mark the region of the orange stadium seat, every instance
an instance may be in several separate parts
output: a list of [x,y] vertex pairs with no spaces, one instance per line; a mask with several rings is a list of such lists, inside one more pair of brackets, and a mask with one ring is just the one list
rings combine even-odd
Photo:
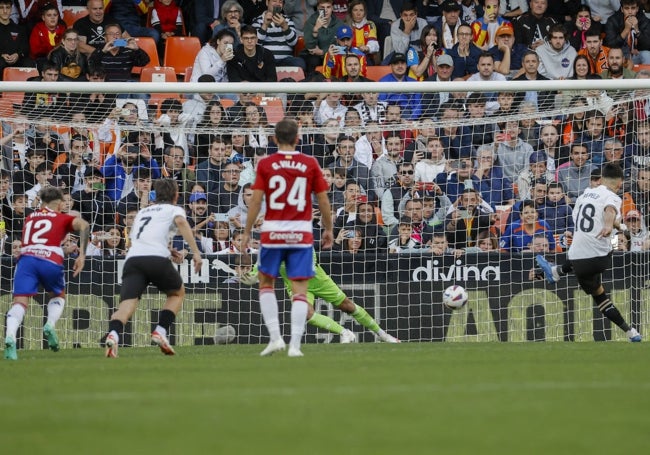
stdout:
[[281,99],[276,97],[254,97],[253,102],[263,108],[269,125],[274,125],[284,118],[284,107]]
[[305,48],[305,41],[303,36],[299,36],[296,44],[294,48],[294,56],[298,57],[300,54]]
[[304,72],[301,67],[295,66],[280,66],[276,68],[277,77],[278,81],[287,78],[291,78],[298,82],[304,80],[305,76]]
[[68,28],[72,28],[75,22],[80,19],[88,15],[88,10],[85,8],[81,9],[63,9],[63,20]]
[[185,70],[185,72],[183,82],[190,82],[193,71],[193,66],[188,66]]
[[174,67],[177,75],[184,75],[187,67],[193,66],[195,58],[201,48],[201,41],[196,37],[171,37],[167,39],[166,43],[164,59],[164,66]]
[[391,73],[391,67],[388,65],[384,66],[366,66],[366,77],[374,81],[378,81],[384,76]]
[[135,39],[139,47],[143,50],[149,55],[150,59],[149,63],[143,67],[133,67],[132,72],[134,74],[140,74],[143,68],[150,67],[160,67],[160,62],[155,40],[149,37],[136,37]]
[[163,67],[158,66],[154,67],[144,67],[141,72],[140,79],[141,82],[177,82],[176,74],[174,68],[170,67]]
[[[37,69],[32,67],[5,67],[3,73],[3,81],[25,81],[29,78],[39,76],[39,73]],[[24,92],[3,92],[3,99],[14,104],[22,104],[24,97]]]

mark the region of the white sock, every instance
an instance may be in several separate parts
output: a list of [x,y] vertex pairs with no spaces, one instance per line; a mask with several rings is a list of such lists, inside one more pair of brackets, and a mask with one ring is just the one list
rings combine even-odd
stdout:
[[6,336],[11,338],[15,340],[17,336],[17,332],[23,320],[26,310],[22,305],[18,304],[14,304],[7,313],[6,324]]
[[277,298],[275,292],[272,288],[260,290],[259,299],[260,297],[260,306],[263,319],[269,333],[271,341],[274,341],[280,338],[280,333]]
[[163,336],[164,337],[166,337],[167,333],[166,329],[162,327],[159,325],[157,325],[154,331]]
[[308,304],[304,295],[294,295],[292,300],[291,317],[291,335],[290,346],[299,349],[301,344],[302,337],[305,329],[306,319],[308,311]]
[[109,335],[113,335],[111,336],[115,339],[116,343],[119,343],[119,337],[118,333],[114,330],[111,330],[109,333]]
[[47,306],[48,313],[47,322],[50,326],[54,327],[56,323],[60,318],[63,312],[65,304],[65,299],[62,297],[55,297],[50,299]]

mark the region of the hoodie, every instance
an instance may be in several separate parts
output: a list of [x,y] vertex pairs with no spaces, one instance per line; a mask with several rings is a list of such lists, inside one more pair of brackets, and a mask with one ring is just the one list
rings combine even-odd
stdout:
[[549,79],[567,79],[573,76],[573,62],[577,56],[577,52],[567,41],[562,49],[558,51],[551,47],[548,41],[536,49],[536,52],[539,57],[540,62],[538,72]]

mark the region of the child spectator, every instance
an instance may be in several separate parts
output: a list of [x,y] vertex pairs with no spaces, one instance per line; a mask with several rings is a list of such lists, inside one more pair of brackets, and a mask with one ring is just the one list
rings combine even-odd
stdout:
[[500,248],[505,251],[511,253],[515,252],[518,253],[529,248],[535,234],[543,233],[547,237],[549,244],[549,250],[554,251],[556,247],[555,241],[550,226],[543,220],[538,220],[538,214],[536,210],[534,201],[530,200],[524,200],[521,205],[520,219],[514,222],[506,228],[505,232],[502,236],[500,242]]
[[567,202],[562,185],[556,182],[548,183],[547,196],[544,203],[537,210],[542,219],[547,222],[561,248],[566,249],[570,245],[574,227],[571,207]]
[[160,39],[158,42],[158,52],[160,56],[164,55],[165,46],[167,38],[173,36],[182,36],[183,32],[183,23],[182,12],[174,0],[154,0],[153,7],[151,11],[151,25],[160,35]]
[[423,158],[415,164],[415,176],[414,178],[416,182],[434,182],[437,175],[446,172],[447,168],[447,160],[445,156],[445,152],[444,147],[440,138],[434,136],[428,138],[426,144],[426,150]]
[[66,27],[64,23],[60,22],[59,12],[55,4],[49,3],[41,9],[41,21],[35,25],[31,33],[29,41],[30,45],[30,57],[38,62],[46,59],[48,55],[62,40]]
[[389,253],[400,253],[414,251],[412,250],[420,251],[421,244],[413,230],[411,218],[406,217],[402,217],[399,222],[398,227],[398,235],[390,241],[388,245]]

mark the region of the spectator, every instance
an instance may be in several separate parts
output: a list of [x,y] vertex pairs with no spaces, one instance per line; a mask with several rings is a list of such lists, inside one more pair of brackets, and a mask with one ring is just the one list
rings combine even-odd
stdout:
[[2,138],[0,138],[0,170],[3,171],[17,170],[21,169],[27,164],[26,153],[29,147],[28,140],[25,133],[27,126],[27,117],[23,114],[16,112],[10,122],[2,123],[4,128]]
[[284,0],[266,0],[267,10],[257,17],[252,23],[253,27],[257,30],[257,34],[260,44],[265,48],[271,52],[275,59],[276,66],[297,66],[306,69],[305,63],[303,59],[293,56],[293,51],[298,39],[296,28],[293,22],[282,10],[284,4]]
[[476,189],[480,187],[480,180],[474,173],[472,157],[470,151],[464,151],[457,159],[451,160],[449,173],[441,173],[436,176],[435,182],[440,188],[443,193],[447,195],[451,202],[454,203],[466,188],[471,188]]
[[437,129],[436,134],[440,138],[447,153],[447,159],[457,159],[462,155],[467,155],[471,153],[472,137],[470,127],[461,123],[462,115],[462,105],[453,101],[449,101],[440,107],[440,111],[439,121],[442,125]]
[[557,167],[562,164],[568,161],[568,151],[559,145],[559,134],[556,125],[551,124],[549,125],[543,125],[540,131],[539,143],[535,149],[545,153],[548,158],[547,161],[547,169],[555,174]]
[[88,0],[86,6],[88,15],[79,19],[74,23],[73,28],[78,31],[79,39],[79,50],[85,54],[90,55],[96,50],[102,50],[106,44],[106,37],[104,33],[105,28],[110,24],[116,23],[115,19],[105,12],[104,0]]
[[420,43],[421,31],[427,24],[426,20],[418,16],[418,11],[416,5],[410,1],[406,1],[401,6],[400,15],[399,19],[395,21],[391,24],[390,35],[394,53],[405,54],[412,48],[418,53],[422,50]]
[[245,114],[245,121],[243,128],[248,134],[248,145],[253,148],[263,147],[264,148],[268,147],[269,143],[268,137],[264,131],[268,126],[263,108],[254,104],[253,104],[246,107]]
[[201,121],[198,123],[194,137],[194,143],[196,162],[200,162],[208,158],[212,142],[219,134],[213,131],[226,128],[227,124],[225,111],[223,106],[219,100],[212,100],[207,103]]
[[305,50],[302,55],[306,63],[306,74],[312,74],[317,66],[321,65],[326,52],[328,52],[329,46],[335,43],[335,38],[336,32],[344,23],[333,15],[333,0],[317,0],[317,11],[308,18],[305,24],[304,30]]
[[648,250],[650,246],[648,242],[648,233],[647,228],[643,223],[642,217],[638,210],[630,210],[625,214],[624,221],[630,234],[629,252],[638,252]]
[[150,59],[147,53],[138,47],[136,40],[132,38],[127,38],[125,47],[122,42],[117,41],[117,47],[115,44],[117,40],[121,39],[122,33],[122,27],[117,24],[108,24],[104,30],[105,38],[106,43],[102,49],[97,49],[89,56],[89,65],[95,67],[101,64],[104,68],[106,72],[105,80],[109,82],[121,82],[130,80],[133,66],[144,66],[149,63]]
[[243,26],[241,34],[242,44],[236,47],[234,51],[234,57],[227,62],[228,81],[232,82],[277,82],[277,77],[275,59],[270,51],[258,44],[258,38],[257,31],[251,26]]
[[405,216],[400,219],[397,228],[397,233],[392,238],[388,244],[389,253],[395,254],[402,253],[406,253],[416,251],[421,251],[421,242],[413,230],[412,220]]
[[519,16],[514,23],[515,31],[515,42],[523,44],[535,50],[544,43],[549,36],[549,30],[552,25],[556,24],[555,20],[547,14],[548,0],[531,0],[529,11]]
[[452,79],[461,78],[467,79],[470,76],[478,72],[478,62],[482,53],[481,49],[472,42],[472,30],[468,24],[462,24],[457,27],[457,42],[452,47],[445,50],[445,53],[451,56],[453,60],[453,65]]
[[547,164],[548,158],[544,152],[540,151],[535,151],[530,155],[528,168],[521,172],[517,178],[516,182],[518,191],[519,200],[534,199],[533,189],[536,181],[541,180],[545,181],[549,183],[555,180],[555,176],[553,172],[549,170]]
[[348,229],[353,229],[361,233],[360,238],[362,242],[358,249],[365,251],[369,251],[381,253],[386,252],[387,243],[387,239],[385,234],[377,219],[376,207],[374,203],[367,201],[357,203],[356,215],[356,219],[347,223],[345,227]]
[[372,121],[382,124],[385,120],[387,103],[378,99],[379,95],[375,92],[364,92],[362,96],[363,101],[352,106],[356,110],[360,113],[361,119],[364,126],[370,121]]
[[33,210],[27,206],[27,196],[23,193],[14,192],[12,196],[11,212],[9,216],[5,218],[6,228],[6,232],[9,238],[18,239],[22,238],[22,234],[23,230],[25,217],[33,212]]
[[602,79],[636,79],[636,73],[625,66],[625,58],[622,49],[617,47],[611,47],[609,51],[607,60],[608,62],[608,69],[602,71],[600,75]]
[[355,150],[354,157],[356,160],[370,169],[377,158],[387,153],[384,137],[378,123],[376,121],[370,120],[365,124],[365,134],[360,137],[355,143]]
[[538,55],[540,60],[539,73],[549,79],[567,79],[573,76],[573,70],[572,63],[576,57],[577,51],[566,41],[566,33],[562,25],[556,24],[549,28],[548,32],[549,40],[542,45],[537,47],[535,50]]
[[509,23],[505,23],[496,30],[496,44],[488,50],[494,57],[495,63],[495,70],[510,79],[520,75],[523,69],[523,59],[529,49],[524,45],[519,43],[515,43],[513,26]]
[[239,45],[241,42],[241,28],[244,23],[244,8],[235,0],[227,0],[221,4],[221,13],[222,19],[219,24],[214,27],[212,33],[212,39],[223,30],[227,30],[231,32],[235,39],[234,45]]
[[[506,77],[503,75],[494,71],[494,59],[493,55],[487,52],[483,52],[480,56],[478,62],[478,72],[470,76],[467,80],[472,81],[488,82],[489,81],[506,81]],[[488,113],[493,112],[497,107],[494,103],[496,96],[496,94],[492,92],[484,93],[484,95],[487,99],[486,109]]]
[[24,194],[36,184],[35,174],[38,166],[46,161],[46,150],[42,147],[30,147],[25,152],[26,163],[22,169],[13,171],[13,193],[18,194]]
[[609,48],[602,45],[602,40],[599,32],[588,30],[585,34],[585,47],[579,50],[578,54],[586,57],[589,67],[589,73],[596,74],[601,74],[603,71],[608,69],[608,60]]
[[496,157],[493,144],[487,144],[479,147],[476,152],[476,157],[477,163],[474,175],[480,182],[477,188],[482,199],[493,208],[497,206],[513,206],[515,199],[512,183],[509,179],[504,177],[503,170],[500,165],[495,164]]
[[538,215],[535,204],[532,200],[525,200],[521,205],[521,210],[520,219],[515,221],[507,227],[500,241],[500,248],[511,253],[518,253],[531,248],[533,237],[537,234],[544,234],[548,240],[549,251],[554,251],[556,247],[555,240],[549,225],[543,220],[538,220]]
[[202,43],[206,43],[213,35],[213,31],[221,22],[219,16],[222,11],[215,9],[215,2],[207,0],[209,1],[200,1],[194,2],[192,35],[198,37]]
[[632,180],[630,192],[636,207],[641,213],[643,217],[644,226],[650,226],[650,167],[646,167],[636,168],[633,174],[635,176]]
[[354,151],[355,139],[349,136],[342,136],[338,139],[336,150],[339,156],[326,167],[333,168],[342,168],[346,170],[346,178],[355,180],[366,192],[370,189],[369,184],[369,169],[354,158]]
[[611,48],[621,48],[625,58],[630,59],[636,64],[650,64],[650,21],[639,6],[638,0],[621,0],[621,9],[608,18],[605,27],[605,45]]
[[[448,49],[452,48],[458,41],[458,34],[459,28],[462,23],[460,20],[460,14],[462,10],[461,6],[454,0],[445,0],[441,7],[442,13],[442,17],[435,25],[437,32],[440,46],[443,48]],[[391,37],[392,35],[392,27],[391,29]]]
[[328,120],[333,119],[337,120],[339,128],[345,126],[345,116],[348,109],[341,102],[342,93],[328,93],[324,99],[320,103],[316,105],[315,123],[319,125],[324,125]]
[[350,46],[355,47],[362,51],[372,61],[378,61],[380,46],[378,38],[376,25],[371,21],[367,19],[366,12],[366,4],[364,0],[351,0],[348,5],[349,13],[346,23],[353,29],[353,36]]
[[234,47],[237,40],[234,34],[229,29],[222,29],[204,45],[197,55],[194,62],[192,74],[190,82],[197,82],[201,76],[208,74],[214,77],[214,82],[228,82],[227,62],[234,58]]
[[[420,36],[420,40],[422,49],[419,53],[412,48],[409,49],[407,57],[410,64],[409,71],[409,75],[413,78],[419,81],[432,77],[436,74],[436,57],[441,51],[438,45],[438,37],[436,29],[432,25],[428,25],[423,28]],[[412,61],[412,56],[418,58]]]
[[160,109],[161,115],[153,123],[160,128],[154,132],[156,150],[163,150],[167,147],[173,145],[178,147],[183,150],[185,155],[183,161],[184,164],[189,165],[190,161],[189,146],[186,133],[187,128],[187,124],[191,121],[191,117],[182,113],[183,108],[181,102],[177,99],[169,98],[164,100],[160,105]]
[[215,134],[212,138],[209,148],[209,158],[200,161],[196,167],[196,176],[197,182],[205,186],[208,193],[210,193],[217,190],[219,184],[222,167],[226,164],[230,154],[230,144],[228,144],[223,136]]
[[[451,99],[450,92],[428,92],[423,94],[422,99],[423,115],[427,116],[438,117],[441,106]],[[443,54],[436,57],[436,67],[437,71],[435,75],[426,79],[426,81],[433,81],[448,82],[452,80],[452,76],[454,69],[454,62],[452,57],[447,54]]]
[[150,15],[151,26],[157,31],[160,37],[158,41],[158,51],[159,55],[164,55],[166,40],[170,37],[183,35],[183,19],[181,10],[174,0],[154,0]]
[[41,204],[40,198],[38,197],[40,190],[48,186],[53,179],[51,163],[45,162],[38,165],[35,170],[35,184],[24,193],[27,197],[27,205],[33,209],[39,209]]
[[[248,183],[254,183],[257,174],[258,166],[261,160],[268,155],[267,148],[257,147],[259,148],[255,148],[254,153],[252,159],[244,162],[239,182],[240,186],[243,186]],[[331,169],[327,171],[331,173]]]
[[[518,92],[515,98],[517,104],[526,101],[534,103],[540,111],[545,111],[554,107],[556,91],[548,91],[532,90],[524,92]],[[540,62],[538,54],[534,51],[529,50],[525,52],[522,61],[522,71],[524,72],[512,80],[526,80],[539,81],[548,80],[547,77],[539,73],[539,66]]]
[[86,167],[91,166],[95,167],[99,165],[99,157],[95,155],[89,146],[89,142],[87,136],[73,135],[70,141],[70,149],[68,153],[62,153],[58,156],[53,169],[57,178],[62,180],[66,188],[70,188],[72,192],[81,190],[84,186],[83,176],[85,172]]
[[636,126],[635,139],[633,143],[626,146],[625,155],[626,157],[630,157],[631,161],[632,167],[638,169],[650,166],[650,122],[646,120],[638,122]]
[[112,200],[106,195],[103,180],[103,176],[99,169],[91,167],[87,167],[84,176],[84,189],[72,193],[73,205],[73,209],[79,212],[82,218],[90,224],[91,232],[102,231],[106,230],[109,226],[113,225],[115,220],[115,206]]
[[38,62],[45,60],[52,49],[61,42],[66,28],[65,24],[61,22],[58,9],[56,5],[49,3],[41,8],[41,21],[35,25],[30,35],[29,41],[30,57]]
[[[395,178],[390,180],[391,184],[382,193],[380,199],[380,203],[382,218],[389,232],[395,227],[400,217],[400,206],[409,199],[412,199],[412,194],[415,190],[414,168],[412,163],[402,162],[398,166]],[[410,194],[410,197],[405,197]]]
[[4,68],[9,67],[30,67],[34,66],[34,62],[29,58],[29,42],[26,31],[22,25],[18,25],[10,19],[11,14],[12,0],[0,0],[0,81],[2,80]]
[[334,232],[335,239],[338,238],[340,231],[347,223],[355,220],[356,216],[357,204],[368,200],[367,194],[363,191],[360,185],[353,179],[346,179],[344,185],[344,190],[343,194],[344,200],[343,205],[337,209],[335,213]]
[[[144,27],[141,24],[141,16],[146,15],[149,10],[146,0],[111,0],[110,12],[121,27],[132,37],[151,37],[158,43],[160,40],[160,35],[158,31],[152,28]],[[140,67],[145,65],[136,65]]]
[[422,153],[422,158],[417,161],[415,165],[415,181],[429,183],[434,182],[437,175],[446,172],[448,163],[445,154],[444,147],[440,138],[433,136],[429,136],[426,140],[426,145]]
[[48,59],[53,62],[58,66],[59,72],[63,80],[80,81],[86,80],[86,75],[88,70],[87,59],[85,55],[81,53],[78,47],[78,32],[74,29],[70,28],[64,32],[62,42],[49,53]]
[[160,169],[156,160],[151,157],[151,153],[147,147],[140,144],[139,135],[137,132],[132,132],[125,138],[125,142],[120,145],[116,152],[107,158],[101,169],[101,173],[106,182],[105,188],[107,197],[114,201],[118,201],[128,194],[132,189],[134,184],[134,174],[136,169],[142,167],[151,169],[151,178],[156,179],[161,177]]
[[392,132],[386,139],[386,147],[387,153],[381,156],[374,162],[370,171],[372,182],[371,186],[374,190],[378,199],[381,199],[384,191],[392,185],[394,179],[397,174],[397,166],[402,162],[403,148],[403,144],[402,140],[397,132]]
[[[420,116],[422,111],[421,100],[421,95],[418,93],[383,93],[379,95],[379,100],[384,101],[390,104],[399,104],[402,109],[404,118],[408,120],[417,120]],[[406,75],[407,71],[406,56],[400,53],[394,53],[390,59],[391,73],[381,78],[379,82],[417,82]]]
[[162,178],[171,179],[177,182],[179,195],[184,197],[191,191],[191,186],[196,179],[195,172],[187,167],[186,166],[184,161],[185,155],[183,148],[177,145],[167,145],[164,150],[163,165],[160,171]]
[[140,210],[152,204],[155,200],[155,195],[151,193],[152,189],[152,184],[151,169],[144,167],[138,167],[132,172],[133,185],[132,189],[122,197],[117,205],[117,213],[121,219],[126,218],[128,212],[133,209]]
[[[40,93],[35,91],[26,93],[20,110],[32,120],[37,118],[49,117],[55,114],[59,115],[63,115],[67,114],[68,97],[66,93],[56,93],[50,92]],[[62,80],[59,71],[57,64],[48,60],[44,60],[40,65],[39,76],[29,78],[28,81],[58,82]]]
[[411,128],[407,121],[402,117],[402,105],[392,102],[386,106],[386,119],[382,125],[384,138],[386,138],[393,132],[397,132],[401,138],[404,146],[409,146],[413,139],[413,133]]
[[504,172],[504,176],[513,182],[521,172],[529,166],[529,157],[533,152],[533,148],[519,137],[519,125],[517,120],[510,120],[503,124],[502,132],[496,136],[498,142],[497,151],[498,162],[502,167]]
[[484,144],[490,144],[494,142],[494,135],[496,131],[496,124],[489,122],[485,122],[486,110],[486,99],[482,93],[474,92],[469,95],[466,100],[465,105],[468,112],[468,133],[471,137],[471,143],[474,148],[478,147]]
[[352,37],[353,37],[352,29],[348,25],[343,25],[336,31],[336,37],[337,43],[330,46],[325,56],[323,63],[323,75],[327,78],[333,78],[340,79],[347,76],[347,60],[349,56],[353,56],[352,61],[356,58],[359,63],[359,70],[355,76],[360,76],[365,77],[367,64],[365,54],[357,48],[351,46]]
[[601,25],[605,25],[607,21],[616,11],[620,9],[620,0],[584,0],[583,3],[590,7],[592,14],[592,18],[595,22],[599,22]]
[[226,162],[221,171],[218,188],[208,194],[208,204],[211,212],[215,213],[224,214],[237,205],[241,188],[239,182],[241,171],[239,164],[232,162]]
[[589,185],[592,170],[596,167],[591,163],[588,149],[583,143],[576,142],[571,145],[570,159],[572,160],[566,165],[560,166],[557,171],[557,180],[566,191],[567,196],[571,202],[575,201]]
[[597,111],[589,111],[585,117],[585,128],[578,141],[587,147],[592,163],[598,166],[602,165],[604,161],[604,154],[603,150],[604,142],[610,138],[606,135],[605,124],[605,117]]
[[479,193],[476,189],[469,188],[465,188],[462,192],[446,217],[445,226],[446,237],[451,247],[457,249],[461,249],[474,246],[478,238],[478,234],[483,231],[489,230],[495,219],[495,215],[489,205],[483,203]]
[[[484,0],[484,15],[471,23],[471,28],[473,33],[472,40],[474,44],[484,51],[488,50],[497,44],[497,34],[501,27],[510,23],[507,19],[499,15],[499,0]],[[514,30],[511,34],[514,35]]]
[[587,36],[598,36],[598,41],[602,41],[600,39],[602,28],[600,23],[592,20],[591,11],[588,5],[581,5],[578,9],[574,17],[574,22],[568,27],[568,42],[579,52],[587,47]]
[[556,239],[556,244],[566,250],[571,243],[574,229],[572,210],[566,199],[562,185],[557,182],[550,182],[547,187],[547,195],[543,204],[536,208],[539,214],[549,225]]

